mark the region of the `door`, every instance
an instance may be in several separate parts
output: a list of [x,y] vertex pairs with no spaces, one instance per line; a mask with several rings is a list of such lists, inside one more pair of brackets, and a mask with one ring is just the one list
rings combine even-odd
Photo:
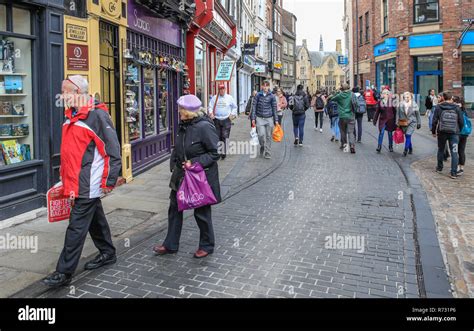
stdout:
[[100,21],[99,25],[100,55],[100,67],[101,89],[101,93],[99,97],[101,102],[105,103],[109,111],[118,136],[119,142],[122,143],[121,134],[121,120],[120,83],[119,43],[118,42],[118,27],[104,21]]
[[428,95],[429,89],[435,89],[436,94],[442,91],[443,82],[442,71],[434,71],[432,72],[416,72],[415,74],[414,91],[415,95],[419,97],[420,114],[424,115],[427,110],[425,106],[425,100]]

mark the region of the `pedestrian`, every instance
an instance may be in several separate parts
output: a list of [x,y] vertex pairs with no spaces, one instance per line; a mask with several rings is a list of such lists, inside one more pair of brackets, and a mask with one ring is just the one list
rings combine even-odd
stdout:
[[405,146],[403,156],[413,153],[412,139],[415,129],[421,129],[421,120],[419,112],[419,107],[417,103],[413,100],[413,95],[409,92],[405,92],[403,95],[403,99],[400,104],[398,110],[397,115],[398,121],[398,125],[402,130],[405,136]]
[[304,138],[304,129],[306,114],[305,115],[306,110],[310,108],[310,102],[307,95],[304,91],[303,85],[298,85],[296,93],[294,97],[290,101],[290,108],[292,111],[292,118],[293,122],[294,134],[295,138],[294,145],[302,147]]
[[[206,118],[205,110],[201,108],[202,102],[195,96],[191,94],[179,98],[177,102],[179,111],[180,123],[175,145],[170,160],[170,168],[172,172],[170,183],[171,193],[168,214],[168,231],[163,244],[154,246],[153,251],[159,255],[170,254],[178,252],[180,239],[183,223],[183,212],[178,211],[177,192],[185,174],[185,167],[189,167],[198,161],[205,170],[207,180],[219,204],[221,200],[218,167],[219,156],[218,149],[219,138],[213,123]],[[215,242],[212,220],[211,206],[208,205],[194,209],[194,216],[200,231],[199,246],[194,255],[195,258],[203,258],[214,252]]]
[[260,144],[260,155],[265,157],[267,159],[271,159],[271,147],[273,128],[278,123],[277,112],[277,104],[275,96],[270,91],[270,83],[264,80],[262,90],[256,96],[253,105],[251,113],[252,127],[256,126]]
[[[467,139],[470,134],[471,133],[466,130],[461,129],[459,137],[458,151],[459,157],[459,162],[458,166],[457,175],[460,176],[464,174],[464,168],[466,160],[466,156],[465,152],[467,143]],[[464,98],[457,96],[453,97],[453,102],[459,107],[463,114],[464,121],[468,120],[469,122],[468,116],[466,111]],[[467,125],[464,123],[463,128]],[[472,126],[471,129],[472,131]]]
[[[432,116],[431,117],[433,118],[438,109],[437,105],[444,102],[443,93],[439,93],[437,96],[437,104],[433,106]],[[447,141],[444,152],[444,159],[443,157],[444,162],[447,162],[450,157],[449,149],[449,145]],[[431,132],[433,129],[434,128],[431,128]]]
[[332,141],[339,142],[340,136],[339,122],[338,107],[337,103],[331,100],[330,99],[327,103],[326,107],[326,111],[329,118],[330,119],[332,136],[330,142],[334,142]]
[[232,96],[226,93],[226,85],[222,83],[218,85],[219,92],[211,100],[209,104],[209,116],[214,122],[220,142],[219,145],[219,149],[222,161],[226,158],[227,146],[231,130],[232,122],[236,117],[238,108]]
[[[354,136],[355,140],[357,137],[357,142],[361,144],[362,132],[362,124],[364,112],[365,114],[367,110],[367,105],[364,97],[360,92],[360,88],[356,86],[353,90],[353,94],[355,98],[356,105],[355,112],[355,119],[356,125],[354,129]],[[357,136],[356,133],[356,127],[357,129]]]
[[329,98],[338,104],[338,108],[339,120],[339,126],[341,137],[341,144],[340,149],[346,149],[349,140],[349,145],[351,153],[355,155],[355,145],[353,132],[355,127],[355,116],[354,111],[352,106],[353,96],[348,83],[344,83],[341,88],[340,92]]
[[365,93],[364,91],[364,97],[366,102],[367,108],[367,113],[368,121],[370,122],[374,119],[374,115],[376,110],[377,105],[377,101],[375,98],[375,94],[373,90],[368,86],[367,85]]
[[438,103],[438,98],[435,93],[435,89],[431,89],[428,91],[428,95],[425,100],[426,115],[428,119],[429,125],[429,129],[432,130],[432,120],[434,112],[434,108]]
[[321,134],[324,130],[322,129],[323,125],[324,109],[326,105],[325,98],[321,91],[318,90],[314,96],[312,100],[312,106],[314,110],[315,120],[315,124],[314,129],[318,131],[318,119],[319,121],[319,130]]
[[397,111],[395,106],[393,104],[389,91],[385,89],[382,92],[382,98],[376,106],[376,111],[374,115],[373,122],[374,126],[378,124],[379,133],[378,140],[378,145],[376,150],[379,154],[381,151],[384,137],[384,133],[387,132],[388,137],[389,141],[389,151],[393,153],[393,133],[396,128],[396,115]]
[[438,142],[437,165],[436,172],[441,173],[443,169],[443,164],[446,142],[448,142],[451,153],[451,167],[450,176],[453,180],[457,178],[459,157],[458,153],[459,143],[459,135],[464,125],[464,121],[463,114],[460,108],[453,102],[453,98],[451,92],[443,92],[443,103],[438,104],[436,113],[434,114],[433,119],[432,133],[434,137],[437,137]]
[[70,283],[79,261],[88,232],[99,252],[95,258],[85,264],[85,270],[92,270],[116,262],[116,250],[112,242],[111,233],[101,202],[101,196],[112,191],[116,184],[121,168],[120,144],[107,108],[104,104],[97,101],[88,94],[89,88],[88,82],[82,75],[73,75],[62,82],[62,96],[66,105],[65,116],[65,121],[62,127],[61,158],[60,174],[65,196],[70,198],[72,208],[63,248],[56,266],[56,271],[43,280],[44,284],[53,287],[62,286]]
[[283,116],[284,114],[284,110],[287,108],[288,104],[287,100],[284,94],[283,95],[283,91],[281,88],[277,88],[276,94],[277,102],[277,111],[278,123],[282,123]]

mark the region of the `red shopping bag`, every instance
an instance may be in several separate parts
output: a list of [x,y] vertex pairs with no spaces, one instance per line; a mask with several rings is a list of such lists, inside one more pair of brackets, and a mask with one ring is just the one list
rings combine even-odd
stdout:
[[393,138],[395,144],[400,144],[404,143],[404,135],[403,131],[399,128],[397,128],[394,133]]
[[68,197],[64,195],[64,189],[61,181],[52,187],[47,193],[48,222],[51,223],[57,222],[65,220],[69,220],[71,209],[71,203]]

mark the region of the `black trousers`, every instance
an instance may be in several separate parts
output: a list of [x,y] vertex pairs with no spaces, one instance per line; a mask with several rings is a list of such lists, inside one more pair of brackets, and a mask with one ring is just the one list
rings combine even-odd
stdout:
[[318,118],[319,120],[319,128],[322,129],[323,125],[324,111],[320,111],[322,112],[314,112],[315,116],[315,128],[318,128]]
[[367,105],[367,115],[369,123],[371,121],[372,121],[375,115],[376,109],[376,105]]
[[80,259],[87,234],[89,233],[97,249],[102,253],[114,255],[116,251],[112,241],[110,229],[104,212],[100,198],[90,199],[76,198],[70,216],[69,225],[66,232],[64,247],[59,258],[56,269],[60,273],[74,274]]
[[465,151],[466,147],[467,141],[468,136],[464,135],[459,135],[459,143],[458,147],[459,159],[459,165],[463,166],[465,165],[466,157]]
[[[176,191],[172,190],[170,194],[170,204],[168,214],[168,230],[167,235],[163,244],[168,250],[175,251],[179,250],[179,242],[181,234],[183,222],[183,212],[179,212],[177,202]],[[194,209],[194,216],[200,231],[199,248],[209,253],[213,252],[215,244],[214,233],[212,222],[211,206],[205,206],[200,208]]]
[[229,118],[222,120],[214,119],[214,123],[216,128],[219,139],[222,145],[222,149],[220,149],[224,152],[221,154],[226,154],[227,146],[227,140],[230,136],[230,133],[232,125],[230,118]]
[[[365,114],[355,114],[356,125],[354,128],[354,137],[358,140],[356,141],[361,141],[362,133],[362,125],[363,115]],[[356,132],[356,127],[357,129],[357,135]]]

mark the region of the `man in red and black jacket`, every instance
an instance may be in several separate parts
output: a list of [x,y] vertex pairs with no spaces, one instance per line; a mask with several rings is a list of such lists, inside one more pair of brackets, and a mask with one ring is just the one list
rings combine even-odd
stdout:
[[65,119],[62,130],[61,159],[60,173],[65,195],[70,198],[73,206],[65,239],[64,247],[60,256],[55,272],[44,279],[44,283],[49,286],[62,286],[70,282],[79,262],[87,233],[91,235],[94,245],[99,249],[99,255],[85,265],[85,270],[92,270],[116,262],[116,251],[113,245],[110,230],[101,202],[101,196],[110,192],[114,187],[117,181],[121,167],[120,145],[108,111],[105,105],[94,100],[88,93],[88,81],[80,75],[74,75],[64,81],[62,85],[62,97],[66,104]]

